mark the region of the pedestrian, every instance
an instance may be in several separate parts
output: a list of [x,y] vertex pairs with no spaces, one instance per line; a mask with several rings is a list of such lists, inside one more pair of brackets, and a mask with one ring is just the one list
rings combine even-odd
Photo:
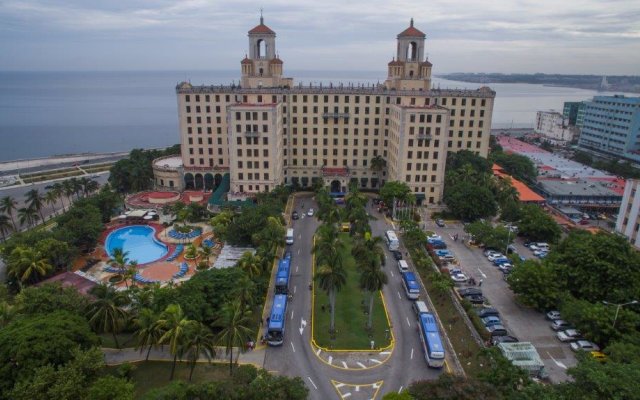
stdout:
[[480,279],[478,285],[478,287],[481,287],[483,282],[483,279]]
[[267,317],[266,320],[266,325],[268,326],[270,322],[270,317]]

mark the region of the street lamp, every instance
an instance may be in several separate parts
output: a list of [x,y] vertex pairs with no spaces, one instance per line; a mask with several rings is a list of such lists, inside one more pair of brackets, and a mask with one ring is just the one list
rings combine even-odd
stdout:
[[608,305],[616,306],[616,311],[614,319],[612,326],[613,329],[615,329],[615,326],[619,312],[619,310],[623,307],[627,305],[632,305],[637,304],[640,302],[637,300],[633,300],[633,301],[621,304],[617,304],[608,302],[606,301],[602,301],[603,304]]

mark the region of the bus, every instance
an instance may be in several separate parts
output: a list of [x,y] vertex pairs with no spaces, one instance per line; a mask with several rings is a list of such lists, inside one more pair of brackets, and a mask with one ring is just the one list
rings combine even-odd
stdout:
[[292,245],[294,242],[294,231],[292,228],[288,228],[290,229],[287,229],[286,236],[285,240],[287,245]]
[[275,281],[275,294],[288,294],[290,275],[290,258],[279,259],[278,268]]
[[270,315],[265,339],[268,345],[273,346],[279,346],[283,344],[285,332],[285,318],[287,302],[287,295],[281,294],[274,295],[274,299]]
[[391,251],[400,249],[399,248],[399,241],[395,232],[391,230],[385,232],[385,240],[388,247]]
[[445,353],[439,333],[438,327],[434,316],[430,313],[421,313],[419,319],[419,323],[420,339],[426,361],[429,367],[436,368],[443,368],[445,357]]
[[413,272],[402,272],[402,280],[406,295],[408,299],[415,300],[419,298],[420,287]]

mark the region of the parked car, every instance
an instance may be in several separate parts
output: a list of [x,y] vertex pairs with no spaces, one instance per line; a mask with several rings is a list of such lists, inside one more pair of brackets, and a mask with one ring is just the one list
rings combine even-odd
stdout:
[[523,244],[525,247],[529,248],[532,243],[533,242],[531,242],[527,240],[527,242],[526,240]]
[[299,215],[297,211],[293,211],[292,215],[292,219],[295,220],[299,219]]
[[477,315],[481,318],[484,318],[490,316],[494,316],[499,317],[499,313],[497,309],[489,307],[485,308],[482,308],[475,311]]
[[508,335],[507,331],[505,327],[499,324],[498,325],[494,325],[486,327],[486,330],[489,332],[492,337],[499,336],[506,336]]
[[571,326],[569,322],[559,319],[553,321],[550,326],[554,331],[569,329],[571,328]]
[[555,310],[552,310],[546,313],[546,318],[549,320],[553,321],[561,319],[561,315],[559,311]]
[[574,329],[568,329],[563,331],[559,331],[556,335],[558,339],[562,342],[572,342],[578,340],[582,340],[581,334],[578,330]]
[[392,250],[391,252],[394,258],[394,259],[398,261],[403,259],[402,253],[400,251],[396,250]]
[[533,243],[528,246],[528,247],[532,252],[535,251],[540,250],[540,248],[534,243]]
[[489,316],[487,317],[481,319],[481,320],[486,327],[494,325],[502,325],[501,319],[495,316]]
[[485,248],[484,252],[483,253],[485,257],[487,257],[492,254],[495,253],[499,253],[496,249],[490,248]]
[[308,216],[311,217],[314,215],[314,209],[312,208],[310,208],[307,213]]
[[509,263],[505,263],[498,265],[498,269],[499,268],[501,272],[506,273],[510,273],[513,268],[513,265]]
[[493,260],[493,262],[494,266],[498,266],[505,263],[509,263],[511,262],[510,259],[509,259],[505,257],[500,257],[502,258],[497,258]]
[[460,296],[464,297],[468,295],[482,295],[482,290],[478,288],[472,287],[468,287],[470,288],[464,288],[458,289],[458,294],[459,292]]
[[464,296],[464,298],[473,304],[484,304],[485,300],[485,298],[481,295],[468,295]]
[[501,253],[493,253],[487,257],[489,261],[493,262],[497,259],[501,258],[505,258],[505,256]]
[[496,346],[501,343],[515,343],[520,341],[516,338],[516,337],[508,335],[504,335],[506,336],[496,336],[492,337],[491,342],[492,346]]
[[468,281],[469,279],[465,274],[460,271],[461,272],[455,272],[451,271],[450,274],[451,279],[455,282],[458,283],[463,283]]
[[600,351],[600,350],[599,346],[589,341],[585,340],[580,340],[573,342],[570,344],[571,350],[575,352],[580,351]]
[[441,227],[445,227],[445,223],[444,220],[440,219],[437,219],[435,222],[437,226]]
[[547,252],[543,252],[539,254],[536,256],[540,259],[544,259],[548,254]]

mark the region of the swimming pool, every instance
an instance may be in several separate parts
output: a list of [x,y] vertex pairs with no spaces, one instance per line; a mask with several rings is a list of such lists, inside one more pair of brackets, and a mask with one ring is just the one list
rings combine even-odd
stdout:
[[136,260],[139,264],[143,264],[151,262],[161,258],[166,255],[168,251],[168,247],[158,241],[155,237],[155,228],[143,225],[129,226],[115,230],[109,234],[105,242],[105,248],[107,253],[111,258],[114,249],[121,248],[129,254],[127,256],[130,261]]

